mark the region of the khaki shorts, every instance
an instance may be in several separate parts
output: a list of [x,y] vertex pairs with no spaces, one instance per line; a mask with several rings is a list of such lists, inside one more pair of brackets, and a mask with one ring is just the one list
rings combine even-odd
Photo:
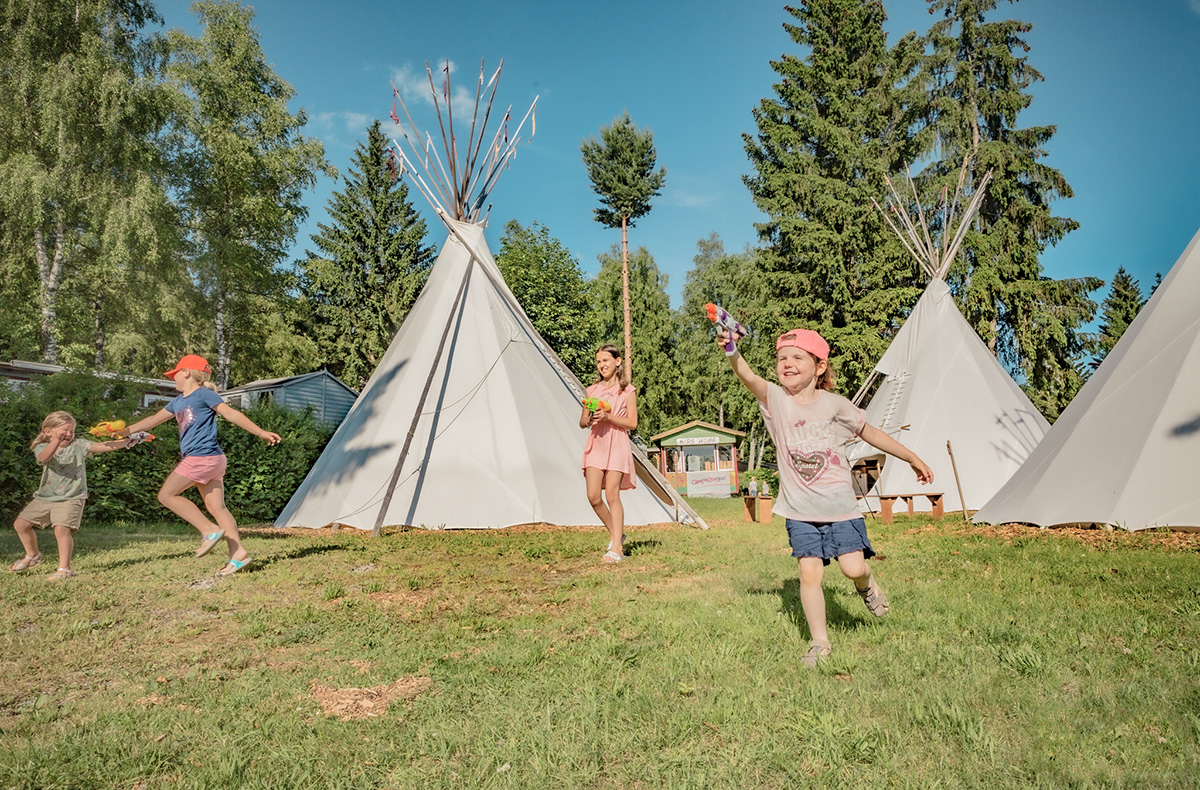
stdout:
[[77,531],[80,527],[86,498],[76,498],[71,500],[61,501],[47,501],[35,499],[30,503],[18,514],[18,518],[31,522],[37,527],[58,526],[67,526],[73,531]]

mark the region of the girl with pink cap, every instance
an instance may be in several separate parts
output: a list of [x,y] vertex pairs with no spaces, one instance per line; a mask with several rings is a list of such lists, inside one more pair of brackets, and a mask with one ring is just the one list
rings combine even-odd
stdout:
[[911,465],[922,485],[933,481],[932,471],[917,455],[887,434],[865,422],[865,412],[832,391],[835,376],[829,365],[829,344],[814,330],[796,329],[783,333],[776,342],[778,385],[764,380],[749,367],[724,329],[718,329],[717,343],[725,348],[734,373],[755,396],[777,451],[780,484],[773,512],[784,517],[793,556],[797,558],[803,610],[812,641],[801,663],[812,668],[831,652],[822,584],[824,568],[835,557],[843,574],[851,579],[871,614],[882,618],[889,609],[887,600],[865,561],[874,554],[851,482],[851,470],[844,451],[845,442],[856,437]]
[[[217,442],[216,415],[274,445],[281,441],[279,434],[263,430],[241,412],[225,403],[210,380],[211,369],[204,357],[188,355],[164,375],[174,381],[179,395],[158,412],[120,431],[119,435],[127,435],[152,428],[174,417],[179,425],[181,461],[165,480],[158,495],[159,502],[196,528],[203,538],[195,556],[204,557],[223,537],[229,549],[229,562],[216,573],[221,576],[235,573],[250,562],[249,554],[241,543],[236,521],[225,504],[223,479],[228,460]],[[196,485],[207,510],[216,522],[210,521],[193,502],[182,495],[184,491]]]

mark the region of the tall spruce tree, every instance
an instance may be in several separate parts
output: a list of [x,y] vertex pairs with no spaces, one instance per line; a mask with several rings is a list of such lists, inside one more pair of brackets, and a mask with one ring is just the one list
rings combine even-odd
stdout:
[[302,262],[302,291],[312,307],[311,332],[329,370],[352,386],[361,389],[375,370],[425,282],[435,259],[435,246],[426,243],[426,224],[408,199],[408,185],[396,176],[379,120],[368,126],[366,142],[358,144],[342,191],[333,193],[328,205],[330,224],[318,223],[319,233],[310,237],[320,254],[311,253]]
[[337,175],[325,160],[321,141],[300,135],[308,117],[302,109],[294,114],[287,108],[296,91],[273,71],[262,50],[257,30],[252,26],[253,9],[228,0],[201,0],[192,6],[203,28],[198,39],[177,30],[170,34],[176,58],[168,71],[181,95],[182,151],[176,164],[184,182],[181,198],[193,247],[195,274],[211,296],[216,352],[214,367],[218,386],[228,385],[234,342],[256,345],[259,340],[237,328],[259,304],[245,296],[281,295],[287,279],[281,276],[285,255],[307,210],[300,197],[313,184],[319,171]]
[[955,179],[964,155],[972,161],[971,187],[990,169],[994,174],[977,216],[976,226],[950,276],[966,318],[1008,368],[1020,371],[1032,401],[1053,421],[1083,383],[1076,366],[1088,346],[1080,328],[1095,315],[1095,304],[1087,295],[1103,283],[1090,277],[1054,281],[1043,276],[1040,254],[1079,226],[1073,219],[1053,216],[1050,201],[1073,194],[1062,174],[1042,161],[1055,126],[1018,128],[1018,116],[1032,101],[1031,86],[1042,78],[1024,54],[1030,49],[1022,37],[1033,28],[1029,23],[1013,20],[988,21],[985,16],[994,10],[999,0],[928,0],[931,13],[942,13],[929,32],[932,54],[926,62],[924,80],[931,93],[934,112],[933,125],[942,158],[925,171],[928,189],[935,190]]
[[[628,276],[632,321],[631,333],[632,353],[641,362],[632,372],[632,383],[638,388],[639,435],[647,438],[670,427],[679,419],[682,402],[679,387],[680,376],[676,364],[676,348],[675,321],[666,290],[668,278],[658,268],[652,256],[643,246],[628,255]],[[623,327],[622,290],[622,257],[620,247],[614,246],[609,252],[600,256],[601,268],[594,282],[595,305],[600,327],[600,340],[607,342],[620,338]],[[590,376],[582,380],[586,385],[595,381],[594,365]]]
[[583,381],[589,381],[595,370],[594,356],[598,334],[598,323],[593,309],[590,284],[585,280],[578,261],[559,240],[550,236],[547,228],[536,223],[527,228],[513,219],[506,226],[495,260],[507,284],[539,333],[567,366]]
[[1145,304],[1138,281],[1120,266],[1111,283],[1110,290],[1100,307],[1100,324],[1097,336],[1093,367],[1097,367],[1114,347]]
[[843,390],[853,390],[876,362],[921,291],[921,273],[887,229],[870,202],[885,192],[884,174],[903,170],[917,158],[926,141],[915,129],[924,111],[924,94],[914,76],[922,55],[921,40],[911,34],[889,49],[883,27],[887,14],[879,0],[812,0],[787,10],[793,19],[783,27],[804,53],[786,54],[770,64],[780,78],[773,97],[763,99],[753,113],[758,137],[743,136],[754,174],[744,178],[756,204],[769,218],[757,228],[764,247],[761,258],[772,305],[753,318],[756,330],[771,336],[799,324],[818,330],[832,343]]

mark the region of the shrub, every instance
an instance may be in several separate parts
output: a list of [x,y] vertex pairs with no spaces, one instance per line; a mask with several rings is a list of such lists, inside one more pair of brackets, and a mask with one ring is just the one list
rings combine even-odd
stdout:
[[[9,522],[31,498],[39,483],[41,471],[28,448],[47,413],[66,409],[76,417],[81,433],[100,420],[119,418],[131,423],[142,416],[134,408],[147,387],[123,380],[101,378],[90,374],[63,372],[20,386],[0,390],[0,419],[8,429],[0,434],[0,506]],[[310,412],[296,413],[268,403],[245,412],[259,427],[279,433],[284,441],[275,447],[223,420],[218,420],[218,440],[230,459],[226,477],[226,502],[239,522],[271,522],[282,509],[332,435],[332,431],[315,420]],[[173,518],[157,501],[158,488],[179,460],[179,439],[174,421],[155,428],[155,440],[126,450],[93,456],[88,463],[89,498],[84,520],[95,522]],[[200,504],[194,487],[187,495]]]

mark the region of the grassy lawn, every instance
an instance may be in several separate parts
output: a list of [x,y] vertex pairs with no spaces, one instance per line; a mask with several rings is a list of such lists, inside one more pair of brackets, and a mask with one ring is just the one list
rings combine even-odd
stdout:
[[[30,574],[0,573],[3,610],[0,665],[0,788],[272,788],[581,787],[760,788],[828,787],[1200,787],[1200,535],[966,528],[956,518],[868,522],[879,557],[872,564],[893,605],[886,619],[875,621],[835,567],[825,576],[833,655],[815,671],[798,665],[808,640],[783,526],[742,523],[739,500],[694,502],[713,527],[708,532],[671,525],[631,531],[626,562],[612,568],[598,563],[605,540],[599,530],[531,529],[455,533],[406,531],[375,540],[355,532],[246,530],[255,564],[229,579],[213,580],[224,549],[197,561],[195,532],[181,524],[86,525],[78,535],[75,580],[47,582],[56,554],[52,533],[40,535],[47,562]],[[15,535],[0,532],[5,567],[22,554]]]

